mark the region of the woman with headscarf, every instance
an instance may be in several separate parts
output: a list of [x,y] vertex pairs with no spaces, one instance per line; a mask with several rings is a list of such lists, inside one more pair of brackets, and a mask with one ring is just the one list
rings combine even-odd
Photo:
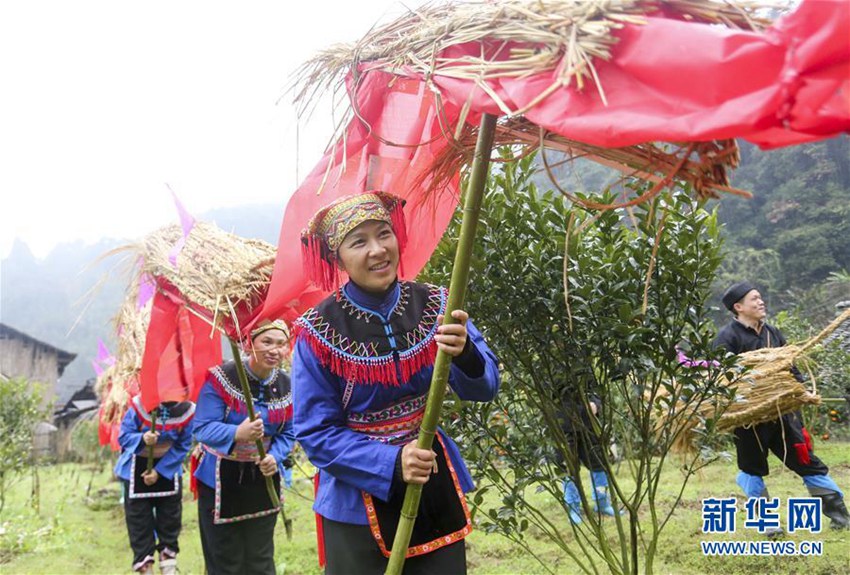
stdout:
[[[422,499],[405,563],[405,573],[466,573],[464,537],[473,529],[464,495],[474,486],[455,443],[439,429],[431,450],[419,449],[416,444],[438,348],[453,357],[448,383],[462,400],[491,401],[499,387],[498,361],[463,310],[450,311],[457,323],[441,326],[448,298],[444,288],[398,279],[400,256],[408,240],[400,199],[384,192],[371,192],[342,198],[318,211],[302,234],[305,269],[317,284],[333,293],[295,322],[296,341],[292,365],[295,435],[317,469],[315,509],[327,573],[383,573],[392,545],[407,484],[423,484]],[[348,275],[348,282],[339,287],[339,271]]]
[[[121,424],[119,442],[122,451],[115,467],[115,473],[124,485],[123,501],[129,538],[134,556],[132,570],[142,573],[152,573],[155,555],[158,551],[160,570],[165,575],[176,573],[179,548],[178,538],[182,527],[182,464],[191,446],[193,417],[196,405],[189,401],[163,403],[156,409],[156,418],[144,408],[140,395],[133,398]],[[148,458],[152,454],[154,459],[148,471]]]
[[[245,366],[256,417],[252,422],[248,417],[246,402],[237,374],[237,366],[233,360],[211,369],[200,393],[195,420],[195,437],[203,449],[194,476],[197,480],[199,521],[206,568],[208,575],[256,573],[275,573],[273,536],[279,508],[273,505],[267,490],[266,477],[272,477],[276,490],[280,494],[280,479],[294,442],[291,419],[292,401],[289,376],[279,367],[288,341],[286,326],[281,320],[263,323],[252,332],[245,348],[248,360],[242,360]],[[263,440],[266,456],[261,461],[256,446],[256,440]]]

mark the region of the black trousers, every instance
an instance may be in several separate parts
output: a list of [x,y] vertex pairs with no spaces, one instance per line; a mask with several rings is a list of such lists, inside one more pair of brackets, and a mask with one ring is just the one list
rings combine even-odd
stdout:
[[[602,446],[599,435],[595,432],[591,418],[598,417],[589,414],[586,408],[581,403],[574,403],[568,405],[561,414],[563,431],[570,451],[577,454],[579,461],[591,471],[605,471],[604,456],[606,447]],[[563,459],[563,455],[558,451],[557,457],[567,470],[567,475],[571,475],[569,467]]]
[[[322,518],[326,560],[325,575],[383,575],[389,560],[384,557],[371,533],[370,526],[342,523]],[[426,554],[406,559],[403,572],[406,575],[466,575],[465,542],[462,540]]]
[[591,471],[604,471],[603,448],[598,437],[590,426],[582,430],[575,430],[574,432],[566,434],[567,441],[570,446],[577,454],[581,463]]
[[775,420],[756,425],[750,428],[738,428],[734,429],[738,466],[740,470],[752,475],[763,477],[769,474],[768,453],[772,452],[790,469],[800,476],[823,475],[828,474],[828,467],[807,447],[799,412],[793,412]]
[[202,545],[207,575],[244,575],[275,574],[274,551],[274,530],[278,514],[276,513],[252,519],[223,524],[214,525],[215,490],[199,482],[198,513]]
[[182,525],[182,478],[177,494],[163,497],[141,498],[131,499],[129,495],[129,481],[123,481],[124,487],[124,509],[130,544],[134,555],[133,564],[136,565],[148,557],[153,557],[155,551],[162,551],[166,548],[174,552],[179,552],[178,538]]

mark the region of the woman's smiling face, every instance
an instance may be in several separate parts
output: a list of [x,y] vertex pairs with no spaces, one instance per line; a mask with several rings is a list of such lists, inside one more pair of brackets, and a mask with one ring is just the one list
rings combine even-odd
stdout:
[[389,288],[396,279],[399,260],[399,250],[398,241],[391,225],[383,221],[369,220],[359,225],[344,238],[337,252],[338,263],[341,269],[346,272],[351,280],[364,290],[371,292],[382,292]]
[[268,374],[271,370],[280,365],[288,339],[286,333],[278,329],[270,329],[267,331],[263,332],[252,340],[249,351],[250,355],[249,364],[252,370],[258,375],[264,376]]

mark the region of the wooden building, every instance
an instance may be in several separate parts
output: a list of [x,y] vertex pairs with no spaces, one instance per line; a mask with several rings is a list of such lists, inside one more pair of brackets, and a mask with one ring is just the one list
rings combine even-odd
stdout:
[[44,386],[45,394],[45,402],[50,402],[56,399],[58,381],[68,364],[75,359],[76,355],[39,340],[0,322],[0,376],[6,379],[23,378],[33,383],[37,382]]
[[[43,407],[52,404],[58,396],[57,389],[58,381],[68,364],[75,359],[76,355],[39,340],[0,322],[0,377],[7,380],[17,378],[22,378],[41,385],[43,390]],[[36,426],[33,446],[36,456],[48,456],[56,453],[56,428],[51,422],[45,421]]]

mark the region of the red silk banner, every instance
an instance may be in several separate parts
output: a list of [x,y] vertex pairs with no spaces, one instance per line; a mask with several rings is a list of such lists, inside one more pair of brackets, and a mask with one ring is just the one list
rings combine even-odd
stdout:
[[[742,138],[767,149],[830,137],[850,131],[850,3],[845,0],[804,0],[796,11],[780,19],[764,32],[744,31],[653,15],[642,25],[629,24],[617,33],[619,41],[613,48],[611,61],[593,61],[608,104],[590,82],[581,92],[573,85],[559,89],[523,114],[529,121],[565,137],[603,147],[619,147],[654,141],[680,142],[732,138]],[[487,85],[510,110],[522,110],[555,81],[555,71],[526,77],[488,80]],[[432,76],[443,97],[460,107],[470,98],[472,113],[467,120],[474,123],[482,112],[503,116],[503,109],[471,80]],[[475,56],[481,53],[481,43],[470,43],[450,48],[451,57]],[[509,46],[499,51],[507,55]]]
[[111,422],[107,421],[107,415],[104,410],[104,406],[102,402],[98,412],[98,439],[99,445],[104,446],[109,445],[111,450],[115,452],[120,451],[120,445],[118,441],[120,430],[121,419]]
[[[300,233],[316,210],[341,196],[373,189],[384,190],[407,200],[404,210],[409,228],[415,234],[402,256],[402,269],[407,277],[414,277],[426,263],[450,220],[459,196],[457,177],[445,190],[426,198],[427,174],[435,158],[449,142],[442,132],[446,128],[434,102],[434,95],[422,82],[400,78],[381,72],[369,73],[356,89],[359,118],[348,125],[346,138],[331,149],[306,178],[290,200],[285,211],[272,280],[264,306],[257,311],[254,318],[283,318],[292,322],[303,311],[321,300],[327,294],[310,283],[302,272]],[[445,110],[456,116],[450,104]]]
[[[835,136],[850,130],[850,8],[848,0],[804,0],[797,9],[761,33],[680,20],[661,12],[653,13],[643,25],[628,24],[620,31],[609,62],[594,61],[605,101],[591,81],[580,91],[573,84],[558,89],[523,113],[525,117],[543,128],[575,140],[603,147],[618,147],[653,141],[674,142],[742,138],[769,149]],[[339,196],[378,188],[408,199],[405,211],[411,242],[402,264],[408,278],[415,276],[424,266],[444,231],[458,199],[457,180],[438,198],[426,198],[416,178],[428,173],[433,158],[448,144],[444,134],[454,132],[461,107],[470,107],[466,121],[475,125],[483,112],[503,116],[504,110],[490,94],[495,94],[512,112],[524,109],[552,85],[557,72],[539,73],[525,77],[488,80],[489,94],[469,80],[434,74],[431,85],[414,72],[403,78],[366,67],[349,93],[359,115],[347,126],[345,138],[324,156],[286,205],[275,268],[265,306],[256,311],[247,329],[260,318],[282,317],[290,321],[326,295],[306,279],[301,266],[299,234],[315,211]],[[475,42],[449,48],[435,58],[507,54],[509,46],[499,43]],[[442,105],[438,111],[434,92],[439,91]]]
[[105,420],[104,402],[101,402],[98,412],[98,441],[101,446],[105,446],[109,444],[110,440],[110,433],[109,424]]
[[222,360],[220,334],[216,331],[210,336],[211,329],[208,323],[187,310],[180,300],[162,291],[155,293],[140,374],[140,391],[144,408],[149,411],[158,407],[160,403],[167,401],[195,401],[210,367],[220,364]]

